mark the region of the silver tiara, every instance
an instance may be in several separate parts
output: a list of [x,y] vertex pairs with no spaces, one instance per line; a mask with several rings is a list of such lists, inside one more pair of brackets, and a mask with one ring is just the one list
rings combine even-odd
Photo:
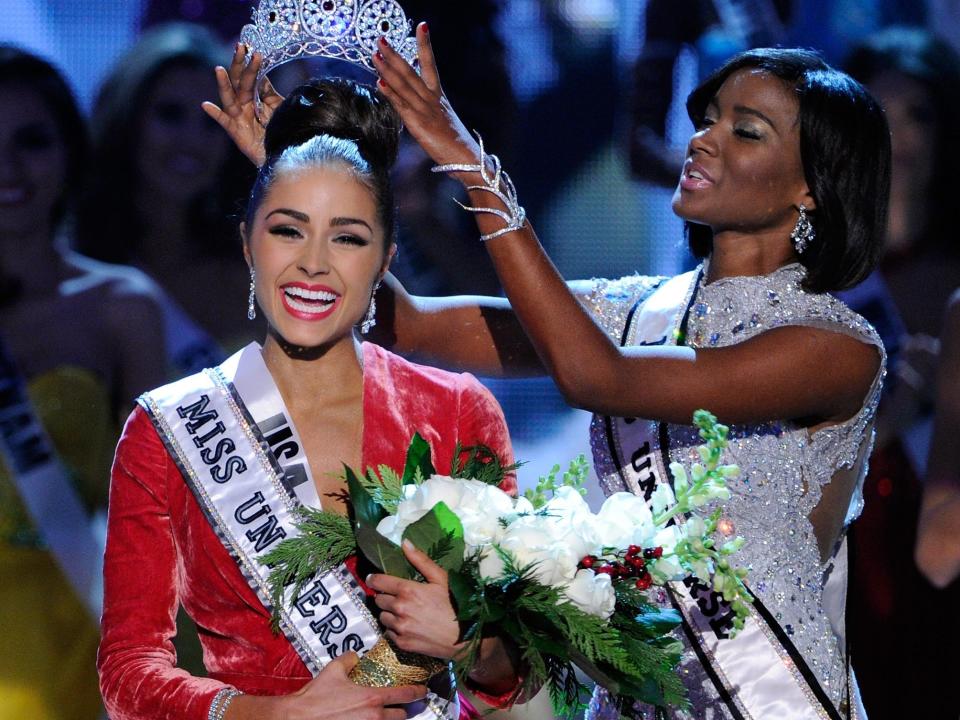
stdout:
[[253,14],[253,23],[243,26],[240,39],[250,50],[248,57],[254,52],[262,53],[263,61],[257,79],[257,89],[262,78],[275,67],[300,58],[318,57],[342,60],[362,67],[375,74],[372,58],[380,37],[385,37],[392,47],[413,66],[417,56],[417,44],[412,32],[412,26],[401,6],[393,0],[261,0]]

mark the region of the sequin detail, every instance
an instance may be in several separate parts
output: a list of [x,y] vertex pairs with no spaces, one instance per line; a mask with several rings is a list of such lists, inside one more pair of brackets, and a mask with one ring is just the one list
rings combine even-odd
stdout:
[[[839,471],[855,472],[856,482],[846,516],[849,523],[862,509],[862,485],[873,440],[872,428],[885,371],[885,354],[879,337],[871,325],[831,295],[807,292],[801,285],[806,270],[794,263],[765,276],[727,278],[699,287],[692,302],[687,331],[688,344],[695,347],[721,347],[740,343],[770,329],[789,326],[805,326],[847,335],[878,348],[882,365],[859,413],[842,423],[812,433],[790,421],[775,421],[754,425],[733,425],[723,462],[740,465],[742,476],[729,484],[733,499],[727,503],[724,518],[748,541],[737,559],[750,567],[750,585],[796,646],[836,707],[844,700],[847,685],[844,649],[822,605],[825,579],[834,562],[821,563],[818,544],[808,517],[821,499],[823,489]],[[689,646],[680,667],[697,718],[729,718],[729,714]],[[598,323],[617,342],[622,338],[627,317],[637,300],[616,308],[616,289],[639,286],[637,277],[616,281],[598,281],[592,295],[600,297],[590,306]],[[597,472],[606,493],[624,490],[611,450],[606,418],[595,416],[591,426],[591,440]],[[693,427],[672,425],[668,429],[672,460],[688,463],[698,461],[696,447],[700,440]],[[588,718],[604,718],[602,697],[593,703]],[[674,710],[670,718],[689,717]]]

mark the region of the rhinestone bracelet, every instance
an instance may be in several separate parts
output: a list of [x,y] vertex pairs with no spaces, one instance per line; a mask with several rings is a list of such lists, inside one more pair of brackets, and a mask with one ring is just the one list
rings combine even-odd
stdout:
[[242,692],[232,687],[225,687],[218,691],[214,697],[208,713],[207,720],[222,720],[229,706],[235,697],[243,694]]
[[[526,218],[525,209],[519,205],[516,189],[509,175],[502,169],[500,159],[495,155],[489,155],[485,153],[482,137],[476,132],[480,147],[480,164],[446,164],[433,167],[432,172],[439,173],[462,172],[478,172],[485,184],[467,186],[467,190],[478,190],[492,193],[507,207],[507,211],[496,208],[489,208],[468,206],[454,199],[462,208],[470,212],[492,214],[498,216],[508,224],[503,229],[481,236],[481,241],[488,241],[510,232],[522,229]],[[488,158],[493,166],[493,175],[489,173],[487,167]]]

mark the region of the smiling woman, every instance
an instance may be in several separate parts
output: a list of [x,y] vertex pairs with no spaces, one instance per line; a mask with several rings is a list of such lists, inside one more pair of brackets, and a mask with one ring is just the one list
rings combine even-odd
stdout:
[[[343,467],[403,467],[409,440],[416,431],[432,446],[434,467],[449,468],[460,445],[486,444],[505,462],[513,462],[509,438],[499,406],[476,379],[412,364],[358,338],[357,327],[372,318],[374,293],[395,252],[389,171],[396,153],[400,124],[391,107],[367,88],[341,79],[302,86],[277,110],[268,128],[266,158],[255,182],[241,232],[251,276],[250,311],[258,305],[269,329],[262,348],[254,342],[218,367],[145,394],[129,420],[117,451],[112,482],[99,669],[103,694],[111,718],[197,718],[313,720],[317,718],[457,718],[459,707],[442,673],[437,688],[360,688],[344,676],[356,660],[351,651],[369,651],[385,628],[400,649],[450,659],[459,651],[459,630],[446,586],[446,573],[420,552],[407,548],[407,557],[431,583],[398,580],[376,596],[375,606],[391,610],[376,620],[367,604],[356,558],[313,581],[301,594],[277,610],[282,632],[273,633],[266,566],[258,561],[283,537],[293,534],[301,505],[345,512]],[[193,678],[178,669],[168,639],[178,601],[197,624],[210,679]],[[515,687],[515,672],[502,642],[489,638],[474,677],[483,687],[500,694]],[[516,490],[512,476],[504,489]]]
[[63,716],[66,706],[78,720],[93,720],[102,713],[93,667],[97,637],[97,563],[102,550],[94,535],[90,516],[105,511],[110,460],[122,417],[128,412],[137,394],[163,379],[163,350],[159,311],[149,282],[131,269],[94,262],[67,250],[64,243],[88,163],[86,126],[67,84],[55,68],[42,59],[10,46],[0,46],[0,223],[0,409],[5,421],[0,428],[0,636],[4,638],[0,655],[0,719],[28,717],[46,720]]
[[[862,507],[861,489],[886,358],[875,329],[828,293],[862,281],[876,262],[883,235],[889,181],[890,141],[882,111],[863,87],[810,52],[797,49],[758,49],[735,56],[692,93],[686,106],[695,127],[673,202],[675,212],[686,221],[691,249],[706,262],[695,271],[675,278],[628,277],[567,285],[546,256],[505,173],[466,130],[443,93],[425,24],[417,32],[422,74],[416,75],[383,43],[375,57],[382,90],[431,159],[467,186],[479,231],[509,298],[412,298],[392,281],[391,325],[380,336],[398,350],[483,374],[550,373],[571,404],[595,412],[590,436],[604,492],[631,491],[650,500],[658,488],[671,482],[669,462],[697,461],[698,434],[688,423],[696,408],[708,408],[732,426],[725,460],[742,468],[719,527],[748,538],[742,556],[750,566],[753,607],[744,632],[729,640],[725,626],[731,617],[718,593],[686,583],[674,585],[666,602],[683,612],[684,677],[697,718],[862,716],[845,640],[846,528]],[[588,718],[620,717],[617,701],[599,692]],[[690,717],[676,709],[669,717]]]

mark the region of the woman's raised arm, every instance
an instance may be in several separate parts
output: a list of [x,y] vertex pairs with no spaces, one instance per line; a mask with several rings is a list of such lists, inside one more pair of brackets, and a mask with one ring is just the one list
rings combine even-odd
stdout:
[[[463,166],[455,175],[467,186],[481,234],[489,237],[487,247],[512,307],[545,368],[554,378],[570,405],[610,415],[651,417],[674,422],[688,422],[694,409],[707,406],[726,422],[744,422],[780,418],[812,418],[814,422],[846,420],[859,410],[876,376],[881,360],[875,349],[855,339],[827,331],[800,327],[779,328],[732,347],[696,351],[684,347],[620,348],[605,335],[574,296],[542,248],[529,222],[495,193],[479,171],[482,150],[463,125],[443,93],[425,24],[417,28],[421,72],[420,76],[383,41],[375,57],[381,92],[395,105],[408,130],[438,165]],[[504,213],[515,220],[504,233]],[[823,360],[830,356],[830,373],[823,372]],[[487,163],[486,178],[494,176],[494,165]]]

